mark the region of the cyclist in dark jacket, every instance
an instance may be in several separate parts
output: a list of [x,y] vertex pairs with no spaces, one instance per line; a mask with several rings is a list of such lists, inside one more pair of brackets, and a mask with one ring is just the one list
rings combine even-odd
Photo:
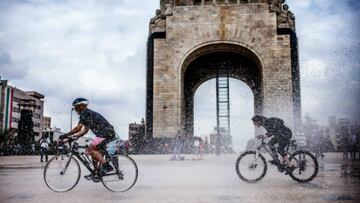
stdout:
[[292,137],[292,133],[290,129],[284,125],[284,121],[281,119],[275,117],[269,118],[263,117],[265,116],[255,115],[252,119],[253,122],[256,127],[260,127],[261,126],[265,128],[267,132],[267,136],[273,138],[268,142],[269,146],[272,151],[275,151],[275,147],[274,145],[278,143],[277,151],[278,151],[281,156],[282,156],[284,161],[287,166],[291,166],[285,150],[285,148],[289,145],[291,137]]
[[[80,116],[78,125],[69,132],[61,137],[64,138],[71,136],[76,138],[84,136],[90,129],[96,136],[91,143],[88,149],[88,151],[91,155],[93,159],[94,163],[94,167],[97,168],[97,162],[101,163],[100,173],[105,173],[109,171],[113,170],[113,168],[110,164],[106,162],[101,153],[98,151],[99,147],[107,143],[112,140],[115,136],[115,132],[113,127],[103,116],[98,113],[87,108],[89,101],[83,98],[78,98],[73,101],[73,106],[75,110]],[[95,174],[91,174],[85,178],[90,178]]]

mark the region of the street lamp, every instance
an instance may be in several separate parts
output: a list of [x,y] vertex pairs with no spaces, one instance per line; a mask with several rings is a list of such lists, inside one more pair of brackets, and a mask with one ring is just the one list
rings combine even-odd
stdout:
[[73,118],[72,113],[73,115],[74,108],[71,108],[71,111],[70,116],[71,114],[70,123],[70,132],[72,129],[72,122]]

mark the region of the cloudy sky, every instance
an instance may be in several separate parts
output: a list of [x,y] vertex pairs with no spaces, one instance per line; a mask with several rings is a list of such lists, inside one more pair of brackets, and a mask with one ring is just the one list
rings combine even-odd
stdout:
[[[115,126],[117,131],[122,137],[127,138],[129,122],[139,122],[144,115],[145,109],[145,74],[146,44],[149,20],[154,14],[159,2],[158,0],[109,0],[103,1],[97,0],[0,0],[0,74],[3,79],[8,79],[11,85],[24,90],[35,90],[45,95],[45,115],[52,117],[53,125],[67,131],[69,127],[71,101],[77,97],[85,97],[91,101],[91,107],[102,114]],[[360,2],[355,0],[288,0],[291,9],[296,16],[297,33],[299,38],[303,113],[311,116],[326,125],[328,115],[360,119],[359,107],[360,99],[360,43],[359,16]],[[232,130],[235,148],[242,148],[246,140],[252,136],[253,128],[249,120],[253,113],[253,103],[250,89],[240,81],[231,80],[231,100]],[[211,132],[216,123],[215,94],[215,84],[213,80],[201,85],[195,96],[195,135],[204,136]],[[205,91],[212,87],[213,91]]]

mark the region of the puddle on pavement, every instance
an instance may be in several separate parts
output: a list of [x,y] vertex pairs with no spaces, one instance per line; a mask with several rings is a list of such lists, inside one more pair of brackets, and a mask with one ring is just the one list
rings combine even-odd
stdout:
[[222,196],[215,196],[216,201],[229,201],[240,200],[240,197],[238,196],[224,195]]
[[341,167],[341,164],[321,164],[319,168],[325,171],[339,171]]
[[119,196],[113,196],[115,197],[111,197],[110,200],[113,201],[126,201],[131,200],[131,197]]
[[302,186],[307,188],[314,189],[326,189],[326,188],[320,185],[313,183],[304,183],[306,184],[302,184]]
[[318,167],[322,170],[327,171],[339,171],[341,175],[341,177],[360,177],[360,169],[359,165],[354,165],[348,164],[344,165],[338,164],[323,164]]
[[341,168],[341,173],[342,177],[355,177],[360,178],[360,169],[358,165],[342,165]]
[[148,186],[140,185],[136,187],[141,190],[147,190],[154,189],[154,187],[152,186]]
[[13,195],[6,198],[6,199],[11,200],[17,199],[22,200],[30,199],[33,197],[31,195],[27,195],[21,194],[23,195]]
[[331,194],[329,195],[323,195],[322,194],[321,199],[328,201],[340,201],[353,200],[350,196],[346,195],[339,195],[335,194]]

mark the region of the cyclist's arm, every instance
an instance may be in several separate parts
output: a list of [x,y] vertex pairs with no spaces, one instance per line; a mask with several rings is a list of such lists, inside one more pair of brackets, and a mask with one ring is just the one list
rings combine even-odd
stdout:
[[66,135],[70,136],[75,134],[81,131],[83,127],[83,125],[79,123],[76,127],[74,127],[71,131],[66,134]]
[[75,135],[73,136],[77,138],[78,138],[83,136],[88,133],[89,129],[88,127],[84,126],[83,127],[80,131],[80,132]]

